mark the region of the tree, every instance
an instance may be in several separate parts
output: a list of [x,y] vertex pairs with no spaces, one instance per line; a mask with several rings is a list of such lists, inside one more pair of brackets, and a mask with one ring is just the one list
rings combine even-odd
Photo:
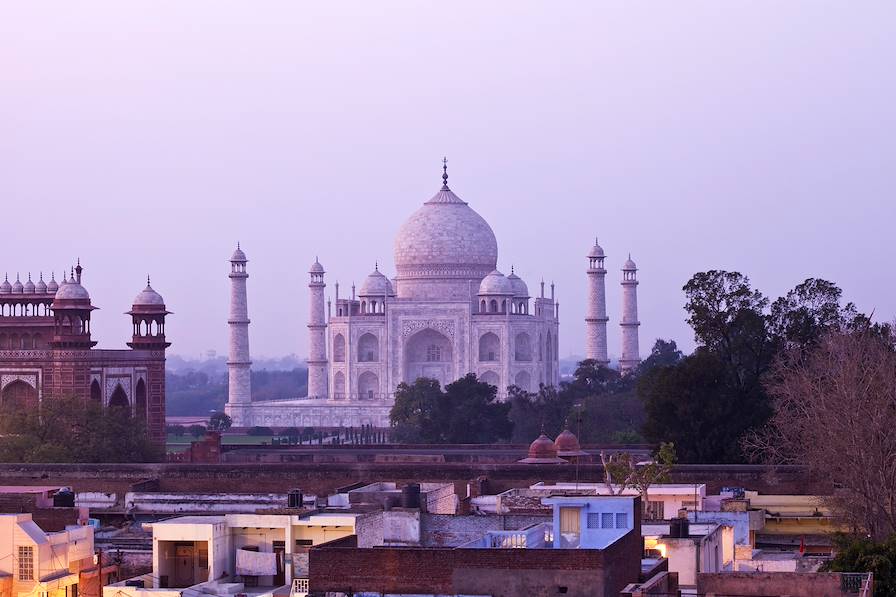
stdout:
[[637,375],[641,375],[655,368],[673,366],[677,364],[682,360],[683,356],[682,352],[678,349],[675,341],[671,340],[667,341],[659,337],[655,342],[650,354],[639,366],[637,370]]
[[496,401],[497,388],[485,382],[479,381],[474,374],[470,373],[445,387],[445,401],[448,406],[448,427],[445,433],[448,443],[489,443],[508,440],[512,434],[513,424],[508,417],[510,404]]
[[187,427],[188,431],[192,437],[197,438],[197,439],[205,435],[207,428],[203,425],[198,424],[194,424]]
[[207,425],[207,428],[212,431],[222,432],[228,430],[232,425],[232,418],[225,413],[219,411],[212,414]]
[[[444,393],[436,380],[419,378],[412,384],[403,383],[398,386],[393,407],[390,414],[393,436],[404,442],[441,443],[488,443],[509,439],[513,426],[507,415],[511,404],[496,402],[497,389],[489,384],[478,380],[474,374],[468,375],[446,386]],[[366,440],[372,436],[372,431],[362,435]]]
[[173,435],[178,438],[182,437],[186,434],[187,430],[183,425],[166,425],[166,433]]
[[769,318],[770,332],[779,340],[781,348],[805,347],[814,344],[825,334],[831,331],[843,329],[858,316],[855,305],[851,303],[841,307],[840,302],[843,291],[833,283],[822,279],[809,278],[772,303]]
[[883,542],[875,542],[867,537],[861,537],[841,533],[833,535],[833,543],[835,550],[835,557],[822,567],[823,571],[839,572],[873,572],[874,595],[891,596],[896,595],[896,535],[892,535]]
[[768,388],[774,400],[774,413],[766,427],[747,436],[744,443],[749,453],[773,463],[798,463],[808,466],[812,472],[836,484],[838,491],[826,500],[836,514],[877,541],[882,541],[896,532],[896,397],[896,350],[891,339],[868,331],[827,333],[812,348],[788,350],[777,363],[768,383]]
[[682,461],[693,463],[725,463],[742,461],[743,457],[738,441],[747,431],[764,423],[771,414],[768,398],[758,385],[747,392],[732,383],[726,363],[713,352],[702,348],[675,366],[654,369],[643,376],[638,382],[638,394],[644,402],[646,421],[643,428],[644,435],[651,442],[673,442]]
[[262,426],[254,426],[248,430],[247,435],[258,437],[263,436],[272,436],[273,432],[270,427]]
[[[403,382],[398,385],[393,406],[390,412],[390,421],[395,435],[403,443],[441,443],[445,441],[442,435],[440,421],[444,412],[444,395],[437,380],[426,378],[419,378],[411,384]],[[364,429],[360,433],[361,443],[366,443]]]
[[662,443],[652,459],[646,462],[637,462],[629,452],[610,454],[601,451],[600,455],[604,473],[605,483],[610,495],[621,495],[628,488],[636,489],[641,497],[643,506],[647,505],[647,493],[650,486],[657,483],[664,483],[669,481],[671,469],[676,460],[674,445],[670,443]]
[[152,462],[160,460],[163,455],[161,448],[150,439],[143,421],[132,416],[128,408],[105,408],[100,404],[71,397],[53,398],[42,400],[40,409],[18,409],[13,405],[4,405],[0,414],[0,460],[7,462]]

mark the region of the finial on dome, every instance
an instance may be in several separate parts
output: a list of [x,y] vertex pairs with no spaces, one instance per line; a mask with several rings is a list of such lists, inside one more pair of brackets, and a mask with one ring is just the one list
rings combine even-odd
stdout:
[[443,185],[441,190],[446,191],[450,190],[447,183],[448,179],[447,170],[447,157],[443,157],[443,173],[442,177],[443,181]]
[[39,280],[43,281],[42,270],[39,275]]
[[29,270],[28,275],[28,281],[31,281],[31,274]]
[[151,286],[150,285],[150,276],[151,275],[147,274],[147,287]]
[[512,263],[511,270],[511,274],[514,274],[515,273],[514,269],[514,265]]
[[238,240],[237,244],[237,248],[239,251],[240,247],[240,243]]
[[375,271],[379,272],[378,271],[378,261],[379,260],[375,261]]

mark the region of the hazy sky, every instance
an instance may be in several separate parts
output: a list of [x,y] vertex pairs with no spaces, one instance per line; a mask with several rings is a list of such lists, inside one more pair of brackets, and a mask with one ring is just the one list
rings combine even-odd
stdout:
[[713,268],[738,269],[774,297],[811,275],[835,280],[858,307],[886,320],[896,315],[893,227],[896,167],[896,4],[890,2],[357,2],[177,2],[5,2],[0,10],[0,273],[59,271],[80,256],[96,311],[93,330],[102,347],[122,347],[131,330],[125,312],[148,274],[174,314],[167,329],[175,354],[226,348],[229,257],[238,239],[249,256],[251,341],[255,355],[307,354],[307,269],[317,254],[327,270],[328,295],[337,279],[345,290],[372,270],[375,260],[392,276],[392,239],[403,220],[439,188],[441,156],[448,155],[451,188],[491,223],[499,242],[499,269],[515,268],[535,292],[540,278],[556,281],[561,319],[561,355],[582,354],[586,254],[596,234],[607,252],[611,353],[619,354],[620,268],[629,250],[639,267],[642,353],[659,337],[671,337],[690,350],[694,341],[684,321],[682,286],[693,272]]

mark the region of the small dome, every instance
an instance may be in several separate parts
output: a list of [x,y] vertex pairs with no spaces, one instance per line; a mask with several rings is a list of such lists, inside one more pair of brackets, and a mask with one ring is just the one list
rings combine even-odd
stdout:
[[56,292],[54,300],[80,300],[89,301],[90,297],[88,291],[79,283],[72,279],[60,286]]
[[528,458],[533,459],[549,459],[557,457],[557,449],[553,441],[543,433],[530,444],[528,454]]
[[36,292],[44,295],[47,291],[47,284],[43,281],[42,272],[36,285]]
[[388,278],[381,273],[378,268],[366,277],[360,288],[359,296],[364,297],[370,296],[373,297],[394,296],[392,285]]
[[478,293],[480,295],[514,295],[514,290],[512,283],[498,270],[494,270],[482,279]]
[[603,249],[595,238],[595,243],[589,252],[587,256],[589,258],[602,258],[606,256]]
[[230,261],[235,262],[246,262],[247,260],[245,253],[241,249],[239,243],[231,258]]
[[624,270],[631,271],[636,271],[637,269],[635,262],[632,260],[630,254],[628,258],[625,262],[622,269]]
[[151,286],[148,277],[147,280],[147,285],[135,298],[133,302],[133,307],[144,306],[158,306],[164,308],[165,304],[162,296],[155,291]]
[[514,297],[521,298],[529,298],[528,287],[524,281],[512,271],[512,273],[506,279],[510,281]]
[[15,282],[12,286],[12,292],[15,293],[19,294],[24,293],[24,287],[17,274],[17,278]]
[[314,274],[324,274],[325,272],[324,268],[320,263],[318,259],[316,258],[314,263],[311,266],[309,273]]
[[34,294],[36,288],[34,283],[31,279],[30,273],[27,281],[24,285],[24,292],[28,294]]
[[51,277],[51,281],[47,284],[46,288],[46,292],[55,294],[59,287],[59,286],[55,280],[55,276],[54,273]]
[[0,284],[0,293],[4,294],[8,294],[12,292],[12,287],[8,280],[8,276],[6,276],[2,284]]
[[576,436],[572,432],[565,428],[558,436],[555,441],[555,445],[559,455],[574,455],[570,453],[582,454],[583,452]]

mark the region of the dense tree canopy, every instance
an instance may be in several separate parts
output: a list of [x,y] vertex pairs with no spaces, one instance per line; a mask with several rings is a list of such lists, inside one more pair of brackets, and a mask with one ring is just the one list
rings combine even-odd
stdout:
[[0,460],[7,462],[151,462],[160,460],[164,454],[160,448],[148,438],[144,421],[131,416],[130,409],[123,407],[111,407],[105,408],[93,401],[85,401],[73,398],[53,398],[42,400],[40,409],[0,409]]
[[393,427],[393,435],[397,441],[429,443],[491,443],[510,439],[513,425],[508,418],[510,404],[498,402],[496,398],[497,388],[487,383],[479,381],[473,373],[468,375],[446,386],[444,392],[436,380],[419,377],[413,384],[402,383],[397,387],[394,405],[390,414],[390,421]]
[[834,283],[810,277],[773,303],[751,285],[749,278],[737,272],[713,270],[696,274],[682,287],[686,297],[685,308],[698,345],[693,355],[677,360],[671,347],[660,347],[668,359],[657,355],[655,366],[642,374],[638,384],[638,394],[644,402],[647,418],[643,434],[652,442],[673,441],[683,462],[735,462],[745,460],[740,442],[748,432],[763,425],[773,413],[772,402],[767,389],[774,363],[786,350],[802,350],[815,345],[828,332],[870,326],[869,318],[858,313],[852,304],[841,305],[842,292]]

